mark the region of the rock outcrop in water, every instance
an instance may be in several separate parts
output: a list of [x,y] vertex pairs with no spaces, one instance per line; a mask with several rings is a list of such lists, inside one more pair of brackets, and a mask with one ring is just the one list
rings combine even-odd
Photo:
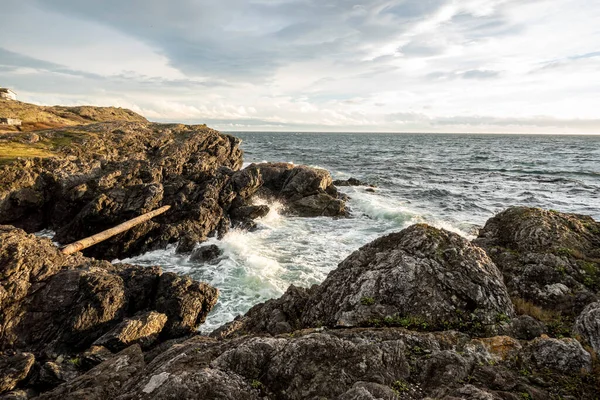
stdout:
[[496,325],[514,316],[513,307],[499,271],[483,250],[456,234],[424,225],[415,225],[398,233],[382,237],[356,251],[338,266],[321,285],[312,288],[308,291],[292,287],[283,297],[254,307],[241,319],[221,329],[230,336],[236,329],[245,332],[278,334],[311,327],[403,326],[426,330],[458,329],[483,334],[497,332]]
[[339,194],[333,183],[330,173],[326,170],[313,168],[286,163],[264,163],[250,165],[245,170],[249,174],[255,174],[261,176],[262,184],[257,192],[258,196],[263,198],[282,201],[286,207],[285,211],[290,214],[306,217],[329,216],[333,217],[348,216],[344,201]]
[[38,132],[41,140],[64,141],[60,157],[19,161],[0,167],[0,223],[11,224],[32,232],[45,228],[56,230],[55,240],[66,243],[81,239],[164,205],[171,205],[171,209],[166,213],[85,251],[86,255],[106,259],[122,258],[177,243],[180,251],[187,252],[212,235],[223,235],[231,224],[231,219],[245,227],[252,227],[251,220],[266,215],[269,207],[253,205],[251,199],[260,189],[286,201],[290,209],[302,216],[345,215],[345,201],[333,197],[337,194],[328,171],[286,164],[251,166],[248,170],[238,171],[242,164],[242,153],[239,140],[202,126],[166,125],[147,123],[108,123],[78,127],[76,132],[54,131]]

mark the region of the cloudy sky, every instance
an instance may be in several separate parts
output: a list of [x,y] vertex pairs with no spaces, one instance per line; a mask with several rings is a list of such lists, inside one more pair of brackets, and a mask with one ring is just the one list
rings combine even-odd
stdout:
[[208,124],[221,130],[328,131],[600,133],[600,1],[596,0],[105,0],[2,0],[2,22],[0,26],[0,85],[14,88],[21,100],[41,104],[76,104],[113,105],[130,108],[153,120]]

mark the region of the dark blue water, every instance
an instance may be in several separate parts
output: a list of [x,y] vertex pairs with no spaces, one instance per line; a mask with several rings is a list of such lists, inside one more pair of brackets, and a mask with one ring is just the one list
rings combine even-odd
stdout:
[[479,135],[431,134],[256,133],[238,133],[232,133],[242,139],[247,161],[292,161],[298,164],[318,165],[331,171],[335,178],[356,177],[378,185],[383,191],[382,196],[405,201],[416,210],[459,224],[481,225],[495,213],[511,205],[533,206],[591,215],[600,220],[600,136]]

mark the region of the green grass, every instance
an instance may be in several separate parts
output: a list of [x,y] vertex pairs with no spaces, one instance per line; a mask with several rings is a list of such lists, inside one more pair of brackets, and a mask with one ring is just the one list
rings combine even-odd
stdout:
[[11,141],[0,142],[0,165],[8,164],[19,158],[46,158],[55,156],[59,154],[61,149],[71,146],[76,143],[80,142],[89,135],[84,132],[66,132],[57,132],[47,136],[42,136],[38,142],[34,143],[23,143],[17,140],[18,134],[13,136]]

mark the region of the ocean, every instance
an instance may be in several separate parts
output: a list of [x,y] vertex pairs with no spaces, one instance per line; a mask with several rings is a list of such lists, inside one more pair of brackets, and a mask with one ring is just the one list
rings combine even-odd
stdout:
[[490,217],[511,205],[522,205],[590,215],[600,221],[600,136],[430,134],[286,133],[232,132],[243,141],[245,165],[254,162],[289,162],[327,169],[335,179],[357,178],[377,186],[374,192],[368,192],[365,187],[345,187],[340,189],[351,197],[348,204],[353,216],[346,219],[285,217],[280,214],[281,204],[270,204],[271,212],[259,222],[259,229],[253,232],[231,231],[221,241],[209,239],[223,250],[223,257],[212,264],[200,264],[190,261],[188,256],[176,254],[174,246],[125,260],[139,265],[161,265],[164,270],[189,275],[219,288],[221,298],[200,331],[208,332],[244,313],[255,304],[280,296],[290,284],[306,287],[322,282],[330,271],[353,251],[380,236],[400,230],[412,224],[423,222],[458,233],[471,239]]

